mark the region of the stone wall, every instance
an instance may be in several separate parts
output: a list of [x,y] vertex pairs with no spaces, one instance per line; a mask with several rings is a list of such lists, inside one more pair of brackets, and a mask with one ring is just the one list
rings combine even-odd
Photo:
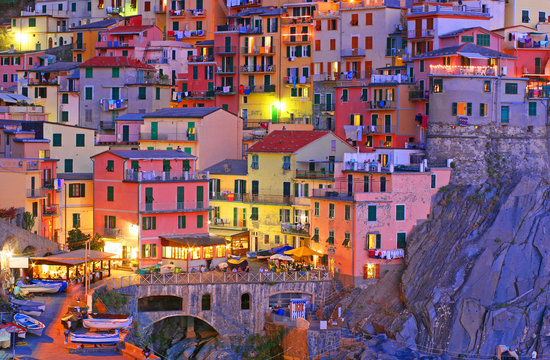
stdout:
[[333,354],[341,350],[340,342],[341,340],[341,328],[331,328],[324,330],[315,330],[309,329],[307,332],[308,336],[309,359],[317,359],[329,354]]
[[[177,296],[183,299],[183,311],[166,314],[166,316],[193,316],[199,318],[212,326],[222,335],[243,335],[263,332],[264,326],[265,314],[269,312],[269,297],[278,293],[291,292],[305,293],[313,295],[314,304],[319,304],[332,290],[332,281],[317,281],[315,282],[291,282],[270,284],[266,283],[253,283],[243,284],[237,283],[215,284],[165,285],[136,285],[114,290],[120,293],[132,296],[127,306],[129,312],[137,313],[138,307],[138,299],[149,296],[168,295]],[[140,323],[140,327],[145,328],[153,322],[163,319],[155,314],[149,314],[140,318],[149,323]],[[201,311],[201,302],[203,294],[211,294],[211,310]],[[250,293],[250,309],[241,310],[241,294]]]
[[44,255],[45,253],[54,251],[59,249],[59,244],[37,235],[19,227],[5,219],[0,219],[0,246],[2,249],[11,250],[15,255],[20,254],[28,247],[33,247],[36,252],[32,255],[39,256]]

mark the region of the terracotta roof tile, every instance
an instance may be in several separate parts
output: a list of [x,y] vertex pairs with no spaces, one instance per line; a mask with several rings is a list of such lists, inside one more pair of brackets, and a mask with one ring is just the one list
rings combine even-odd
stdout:
[[127,57],[121,56],[107,57],[109,56],[96,56],[91,58],[78,66],[83,67],[129,67],[143,69],[151,70],[155,70],[154,67],[143,63],[135,59]]
[[330,133],[329,131],[300,131],[278,130],[279,131],[274,131],[248,149],[248,153],[257,152],[270,152],[293,153],[316,140]]

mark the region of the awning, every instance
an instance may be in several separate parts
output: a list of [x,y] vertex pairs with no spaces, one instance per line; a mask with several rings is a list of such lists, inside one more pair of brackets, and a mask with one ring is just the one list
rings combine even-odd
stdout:
[[214,234],[208,233],[203,234],[191,234],[176,236],[178,235],[170,236],[158,236],[161,240],[163,246],[180,246],[187,247],[204,246],[225,245],[228,243],[225,239],[221,237]]
[[462,52],[458,52],[458,54],[464,57],[472,59],[489,59],[490,57],[485,56],[478,53]]
[[14,99],[7,94],[3,93],[0,93],[0,100],[1,100],[8,103],[17,103],[17,100]]
[[241,235],[249,234],[249,230],[241,229],[222,228],[218,228],[210,227],[210,230],[213,234],[224,237],[233,237]]
[[[85,263],[85,249],[79,249],[67,253],[63,253],[52,255],[45,257],[32,257],[30,258],[32,262],[36,262],[38,264],[44,264],[63,265],[72,266],[81,264]],[[115,254],[92,250],[88,250],[88,261],[107,260],[115,255]]]
[[18,101],[32,102],[32,98],[31,100],[30,98],[20,94],[11,94],[10,92],[9,96],[14,99]]

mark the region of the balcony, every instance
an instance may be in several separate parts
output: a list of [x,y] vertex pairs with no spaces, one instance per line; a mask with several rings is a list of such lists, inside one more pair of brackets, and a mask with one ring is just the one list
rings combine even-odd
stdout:
[[190,9],[192,10],[187,10],[189,11],[192,18],[202,18],[206,17],[206,10],[204,9]]
[[242,65],[241,68],[241,72],[244,73],[271,73],[276,71],[276,69],[275,65],[255,65],[257,66],[249,65]]
[[140,206],[140,211],[144,213],[162,213],[181,212],[185,212],[206,211],[210,209],[208,205],[208,201],[188,201],[186,202],[163,202],[141,203]]
[[355,48],[351,49],[345,49],[341,50],[341,57],[364,57],[365,55],[365,49],[358,48]]
[[124,181],[135,182],[171,182],[194,181],[205,181],[209,180],[209,173],[206,171],[191,172],[193,171],[136,171],[132,169],[128,169],[124,175]]
[[197,141],[197,134],[189,135],[185,131],[184,133],[180,132],[159,133],[155,134],[141,132],[140,135],[140,140],[150,140],[157,141],[155,140],[166,141]]
[[103,228],[103,232],[102,233],[104,238],[117,238],[121,237],[121,229],[119,228]]
[[274,195],[265,195],[251,194],[245,193],[247,194],[243,194],[243,202],[250,203],[255,204],[253,203],[272,204],[278,204],[290,206],[294,203],[294,196]]
[[28,80],[28,85],[46,86],[49,85],[58,85],[59,83],[57,78],[49,79],[38,79],[32,78]]
[[130,48],[135,46],[135,44],[133,40],[131,40],[127,42],[111,41],[100,41],[96,42],[96,48]]
[[261,6],[262,4],[261,0],[239,0],[238,4],[228,6],[232,8],[237,8],[252,7]]
[[241,48],[241,55],[271,55],[275,54],[276,50],[275,51],[275,46],[271,45],[273,46],[266,46],[250,48],[244,48],[246,47]]
[[236,54],[237,50],[237,47],[235,46],[216,46],[215,49],[215,53],[218,54],[222,55],[225,54]]
[[347,201],[357,200],[362,197],[358,194],[372,193],[379,194],[384,194],[391,193],[391,177],[387,176],[386,180],[379,180],[381,177],[375,180],[371,177],[365,182],[356,180],[351,183],[351,187],[345,179],[338,180],[334,183],[333,188],[313,189],[313,197],[333,198],[343,200],[349,200]]
[[34,188],[36,189],[27,189],[26,193],[26,197],[29,198],[46,198],[49,191],[47,190],[49,189],[38,189]]
[[430,75],[451,76],[498,76],[498,68],[495,66],[464,66],[442,65],[430,65]]
[[390,75],[386,75],[374,74],[376,75],[371,75],[371,84],[390,84],[409,83],[410,79],[407,75],[401,74]]
[[42,180],[42,188],[44,189],[53,190],[54,188],[54,181],[53,179],[50,179],[46,180]]
[[217,29],[218,32],[237,32],[239,31],[239,27],[230,25],[218,25],[216,29]]
[[307,16],[297,16],[283,17],[281,20],[281,25],[288,25],[307,24],[312,24],[314,19],[310,16],[306,15]]
[[171,85],[171,81],[168,75],[154,75],[156,76],[134,77],[130,78],[125,81],[126,86],[127,85]]
[[367,110],[392,110],[396,109],[397,104],[395,101],[381,100],[379,101],[369,101],[367,106]]
[[158,58],[156,59],[147,59],[147,64],[153,65],[156,64],[167,64],[169,63],[169,59],[167,58]]
[[283,43],[291,45],[292,44],[303,44],[310,43],[311,41],[311,36],[308,34],[304,35],[300,34],[286,34],[284,35],[288,35],[283,38]]
[[100,129],[111,130],[113,130],[115,128],[115,124],[114,121],[100,121]]
[[364,133],[369,134],[393,134],[392,129],[393,131],[392,126],[380,125],[367,125],[363,127],[364,131]]
[[[115,111],[128,108],[128,99],[100,99],[100,105],[102,105],[103,110],[106,111]],[[114,122],[113,124],[113,129],[114,127]]]
[[284,222],[282,223],[281,224],[281,232],[283,233],[301,235],[309,236],[309,234],[310,224],[307,223],[303,224],[297,223],[299,224],[289,223]]
[[261,27],[254,27],[254,28],[247,26],[241,26],[238,28],[240,34],[263,34],[263,31]]
[[388,57],[405,57],[408,55],[407,50],[408,49],[389,48],[390,49],[386,49],[386,53],[385,56]]
[[322,103],[320,104],[314,104],[313,106],[315,111],[326,112],[331,112],[335,111],[335,103],[331,103],[325,104],[326,103]]
[[234,66],[230,66],[226,65],[228,66],[217,67],[216,74],[235,74],[235,68]]
[[188,62],[214,62],[214,56],[212,55],[208,55],[206,56],[189,56],[188,58]]
[[43,113],[43,109],[45,109],[41,106],[0,106],[0,113],[18,114],[29,113]]
[[172,17],[184,17],[186,16],[185,11],[185,9],[170,9],[168,12],[171,18]]
[[409,39],[414,38],[420,38],[433,37],[434,35],[434,30],[432,29],[422,29],[418,31],[415,30],[417,29],[409,29],[408,32],[408,37]]
[[296,178],[299,179],[309,179],[328,180],[334,180],[334,172],[320,171],[298,170],[297,168],[296,173]]
[[243,94],[248,95],[246,94],[253,93],[272,93],[276,91],[275,85],[269,84],[265,85],[242,86],[242,84],[239,90],[240,92],[242,87]]
[[210,200],[219,201],[231,201],[242,202],[244,199],[245,194],[241,193],[236,193],[232,191],[221,191],[217,192],[212,192],[208,195]]
[[235,95],[235,91],[233,87],[234,86],[223,86],[219,87],[215,87],[217,88],[213,91],[217,95]]
[[59,205],[47,205],[43,207],[43,216],[50,217],[59,215]]
[[425,100],[429,98],[429,93],[421,89],[415,88],[414,88],[409,91],[409,100],[414,101],[418,101]]
[[167,37],[170,38],[176,37],[178,40],[182,38],[198,38],[205,37],[206,35],[206,31],[204,30],[181,31],[176,31],[170,30],[172,31],[167,31]]
[[214,90],[210,90],[206,91],[192,91],[194,92],[189,91],[187,95],[188,96],[183,96],[183,99],[191,98],[194,99],[211,99],[215,97],[215,93]]
[[305,84],[310,84],[311,82],[311,77],[299,76],[285,76],[284,78],[284,82],[286,85]]
[[107,14],[112,15],[117,15],[124,12],[124,9],[121,7],[107,7],[106,10]]
[[479,7],[468,5],[463,5],[463,4],[451,6],[443,6],[431,3],[432,4],[426,3],[409,8],[409,14],[423,14],[427,13],[448,14],[461,14],[482,16],[486,17],[490,17],[489,8],[483,7]]

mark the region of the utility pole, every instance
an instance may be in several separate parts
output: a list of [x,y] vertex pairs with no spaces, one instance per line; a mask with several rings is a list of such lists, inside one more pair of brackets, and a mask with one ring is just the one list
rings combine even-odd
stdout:
[[85,244],[85,272],[84,270],[85,276],[85,298],[87,302],[88,295],[88,291],[89,287],[88,282],[88,262],[89,252],[88,248],[90,241],[91,240],[87,240]]

